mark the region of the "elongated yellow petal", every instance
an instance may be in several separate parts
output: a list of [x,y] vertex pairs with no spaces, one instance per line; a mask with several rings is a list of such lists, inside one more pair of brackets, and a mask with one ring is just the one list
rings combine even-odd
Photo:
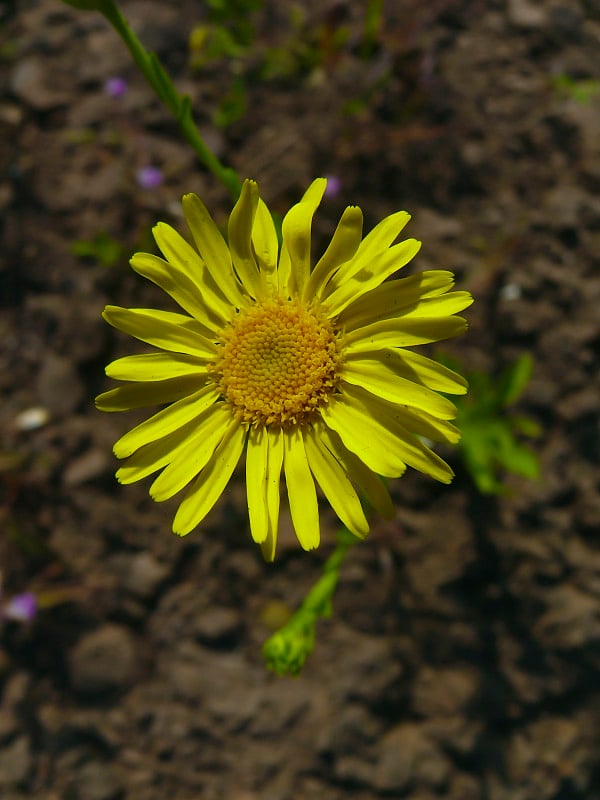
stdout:
[[389,447],[408,465],[444,483],[450,483],[454,474],[450,467],[438,456],[425,445],[409,430],[401,424],[403,420],[401,412],[393,406],[366,395],[366,393],[355,387],[348,387],[343,395],[346,404],[354,413],[358,419],[362,419],[362,425],[371,428],[374,433],[378,432],[380,436],[387,434]]
[[413,308],[406,311],[403,315],[404,318],[420,318],[425,319],[438,318],[443,316],[456,314],[470,306],[473,302],[473,297],[469,292],[463,291],[455,291],[437,297],[425,298]]
[[382,363],[372,360],[355,360],[344,363],[342,370],[343,380],[365,389],[379,397],[396,404],[401,404],[423,409],[442,419],[452,419],[456,417],[456,409],[451,401],[432,391],[410,380],[397,376],[393,370],[387,369]]
[[128,309],[107,305],[102,314],[106,322],[125,333],[137,339],[167,351],[186,354],[209,359],[214,358],[217,349],[214,343],[207,338],[205,326],[193,319],[182,315],[148,309]]
[[304,443],[309,466],[317,482],[334,511],[345,526],[356,536],[363,538],[369,533],[369,526],[359,499],[347,475],[338,462],[325,446],[321,443],[319,434],[307,429],[304,435]]
[[191,482],[206,465],[225,435],[228,428],[231,424],[231,414],[225,404],[221,403],[209,409],[196,421],[196,429],[187,442],[178,452],[171,462],[155,480],[150,489],[150,495],[156,502],[161,502],[170,498]]
[[460,440],[460,432],[457,427],[447,420],[440,419],[424,410],[405,406],[394,405],[391,411],[393,415],[398,421],[402,425],[412,433],[433,441],[455,444]]
[[239,284],[235,278],[230,251],[214,221],[205,206],[196,194],[185,194],[182,200],[184,215],[199,253],[216,284],[230,303],[238,307],[243,303],[243,295]]
[[136,253],[130,260],[131,267],[139,274],[157,285],[177,302],[181,307],[209,329],[217,330],[228,317],[228,308],[209,275],[205,276],[192,276],[186,272],[175,262],[167,262],[156,255],[144,253]]
[[311,251],[311,236],[312,218],[323,197],[327,182],[323,177],[315,180],[306,191],[301,201],[291,208],[284,218],[282,225],[282,258],[286,264],[289,257],[290,274],[287,289],[291,295],[301,295],[310,273]]
[[205,376],[207,372],[206,360],[184,354],[162,353],[158,352],[128,356],[112,361],[106,368],[106,375],[117,380],[138,381],[156,381],[185,376]]
[[387,251],[411,218],[407,212],[400,211],[386,217],[376,225],[362,241],[354,257],[339,270],[332,279],[328,289],[330,293],[341,286],[348,280],[369,267],[372,261]]
[[269,562],[273,561],[275,556],[277,540],[280,503],[280,490],[281,474],[284,456],[284,437],[280,428],[266,429],[268,441],[268,462],[266,478],[266,495],[268,518],[268,530],[266,539],[261,545],[261,551],[264,559]]
[[198,417],[207,408],[215,403],[219,396],[219,390],[211,384],[163,409],[135,427],[123,436],[115,443],[113,451],[118,458],[125,458],[144,445],[161,438],[182,427]]
[[195,430],[195,423],[191,423],[175,431],[170,435],[146,445],[129,457],[118,470],[116,474],[117,480],[123,484],[130,484],[142,479],[163,468],[174,459],[181,448],[185,446],[189,438]]
[[247,427],[234,421],[208,464],[196,478],[190,487],[175,516],[173,524],[173,532],[181,536],[187,535],[199,524],[210,511],[221,495],[228,483],[242,454],[246,439]]
[[275,225],[271,214],[267,206],[260,197],[257,208],[252,231],[252,242],[260,270],[270,274],[276,273],[278,259],[279,245]]
[[431,270],[405,278],[387,281],[358,298],[347,306],[339,317],[339,324],[346,330],[351,330],[391,316],[400,316],[415,307],[424,299],[442,294],[451,289],[454,284],[454,275],[450,271],[442,270]]
[[344,211],[327,249],[311,273],[304,290],[304,299],[309,300],[315,296],[320,297],[325,286],[330,278],[339,268],[342,264],[350,260],[355,254],[361,242],[363,218],[362,210],[358,207],[350,206]]
[[440,341],[464,333],[468,327],[465,319],[457,316],[452,317],[416,319],[394,318],[369,325],[351,332],[346,336],[346,348],[348,353],[357,353],[371,351],[377,349],[395,347],[400,348]]
[[259,544],[265,543],[269,529],[269,515],[267,501],[267,480],[269,447],[267,430],[262,426],[250,429],[247,445],[246,464],[246,486],[250,528],[253,540]]
[[170,265],[176,266],[180,273],[188,275],[194,282],[200,291],[204,304],[220,317],[226,318],[229,310],[228,299],[219,282],[214,276],[203,258],[183,237],[180,233],[166,223],[159,222],[153,229],[154,238]]
[[384,348],[380,350],[350,353],[346,357],[346,363],[368,360],[381,365],[387,370],[393,372],[394,376],[402,377],[425,386],[433,390],[449,394],[461,395],[466,393],[468,385],[466,380],[459,374],[431,359],[409,350],[401,349]]
[[374,472],[357,456],[346,448],[338,434],[323,425],[319,425],[319,436],[331,453],[339,462],[352,482],[364,496],[368,503],[384,518],[390,519],[395,516],[396,510],[388,491],[381,478]]
[[384,280],[407,264],[420,249],[421,243],[413,238],[402,242],[374,258],[352,277],[348,279],[323,301],[323,305],[329,316],[336,316],[360,296],[382,284]]
[[358,382],[350,384],[342,381],[340,387],[347,395],[354,396],[359,392],[366,405],[380,406],[384,408],[398,420],[401,424],[412,432],[433,440],[456,444],[460,438],[460,431],[452,424],[446,420],[456,417],[456,409],[451,402],[433,393],[433,398],[438,398],[446,403],[441,414],[435,413],[433,404],[428,408],[422,403],[412,408],[410,403],[406,404],[392,401],[392,406],[383,395],[383,391],[374,391],[374,388],[362,382]]
[[321,411],[322,417],[327,426],[337,433],[348,450],[355,454],[372,470],[378,474],[388,477],[398,477],[405,471],[406,465],[394,447],[395,442],[387,430],[376,424],[360,409],[356,408],[341,394],[328,403]]
[[96,397],[95,402],[97,408],[102,411],[113,412],[164,404],[178,400],[200,389],[207,379],[204,375],[199,376],[191,375],[163,381],[138,383],[134,382],[128,383],[103,393]]
[[297,537],[303,549],[308,550],[318,547],[320,539],[319,515],[315,483],[308,464],[302,433],[297,427],[283,432],[284,444],[284,467],[291,517]]
[[241,194],[230,215],[228,227],[228,240],[234,267],[238,277],[246,290],[252,297],[257,298],[262,294],[261,279],[252,248],[251,235],[259,199],[257,183],[247,180],[243,184]]

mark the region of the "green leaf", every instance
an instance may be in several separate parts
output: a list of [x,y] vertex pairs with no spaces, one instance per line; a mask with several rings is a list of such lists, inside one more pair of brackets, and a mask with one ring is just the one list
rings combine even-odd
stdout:
[[506,368],[498,383],[497,395],[499,403],[503,406],[508,406],[513,404],[520,396],[531,378],[533,367],[533,358],[528,354],[522,354],[513,364]]

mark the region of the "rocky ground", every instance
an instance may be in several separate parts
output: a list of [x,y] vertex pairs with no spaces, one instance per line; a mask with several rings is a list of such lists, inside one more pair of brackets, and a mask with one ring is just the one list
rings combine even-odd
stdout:
[[[169,533],[173,508],[153,505],[144,486],[118,487],[110,445],[132,423],[122,415],[100,415],[91,399],[107,386],[102,365],[132,346],[101,323],[103,305],[162,305],[164,298],[127,269],[128,254],[149,247],[149,227],[160,218],[182,227],[179,199],[184,191],[197,191],[222,223],[231,205],[224,190],[199,167],[169,118],[132,66],[128,53],[99,15],[71,10],[56,0],[24,0],[0,6],[0,227],[0,565],[5,595],[34,591],[42,606],[30,626],[8,621],[0,631],[0,795],[3,800],[329,800],[395,797],[416,800],[599,800],[600,530],[599,401],[600,323],[600,6],[596,0],[408,0],[388,4],[376,43],[363,37],[364,3],[268,2],[251,16],[254,34],[233,28],[237,56],[202,61],[187,40],[191,29],[206,22],[205,4],[197,2],[123,2],[123,10],[146,45],[159,53],[181,90],[190,94],[199,125],[219,157],[258,181],[269,204],[282,214],[317,174],[333,175],[342,185],[325,203],[315,231],[324,242],[345,204],[361,204],[368,226],[401,207],[414,214],[409,233],[424,241],[414,268],[449,267],[476,297],[468,336],[445,348],[469,368],[495,373],[525,351],[534,357],[534,374],[518,409],[538,422],[543,433],[533,444],[542,465],[539,481],[508,477],[508,494],[482,497],[454,453],[447,454],[458,474],[450,488],[413,473],[392,485],[399,516],[391,523],[374,522],[372,536],[347,557],[332,618],[320,624],[317,646],[299,679],[268,674],[259,652],[274,618],[300,603],[330,551],[334,522],[325,511],[326,543],[314,554],[300,552],[284,519],[277,563],[264,565],[248,534],[240,479],[198,532],[181,541]],[[142,189],[140,169],[159,168],[161,184]],[[110,96],[105,81],[118,75],[128,83],[124,95]]]

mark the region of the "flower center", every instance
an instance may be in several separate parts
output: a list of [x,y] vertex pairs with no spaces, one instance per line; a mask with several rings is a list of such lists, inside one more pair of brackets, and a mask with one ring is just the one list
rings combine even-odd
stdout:
[[253,424],[277,424],[305,422],[325,402],[336,387],[338,379],[339,347],[331,323],[315,309],[307,307],[297,302],[277,298],[240,312],[222,334],[218,358],[213,366],[220,390],[243,421]]

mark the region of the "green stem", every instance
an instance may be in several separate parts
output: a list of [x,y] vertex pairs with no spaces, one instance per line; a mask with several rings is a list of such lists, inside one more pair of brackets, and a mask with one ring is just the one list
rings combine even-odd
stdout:
[[342,530],[338,535],[338,543],[332,555],[328,558],[323,567],[323,574],[307,594],[301,605],[288,622],[267,640],[263,646],[263,655],[268,667],[280,675],[288,673],[295,675],[299,673],[314,646],[316,624],[320,618],[329,617],[332,612],[332,599],[339,580],[340,569],[350,547],[358,541],[355,537],[346,530]]
[[241,182],[235,170],[224,166],[206,145],[193,120],[189,98],[178,93],[172,81],[155,54],[147,52],[119,10],[114,0],[103,0],[99,9],[125,43],[137,65],[161,101],[176,119],[185,138],[194,150],[202,164],[221,182],[235,200],[239,196],[241,189]]

